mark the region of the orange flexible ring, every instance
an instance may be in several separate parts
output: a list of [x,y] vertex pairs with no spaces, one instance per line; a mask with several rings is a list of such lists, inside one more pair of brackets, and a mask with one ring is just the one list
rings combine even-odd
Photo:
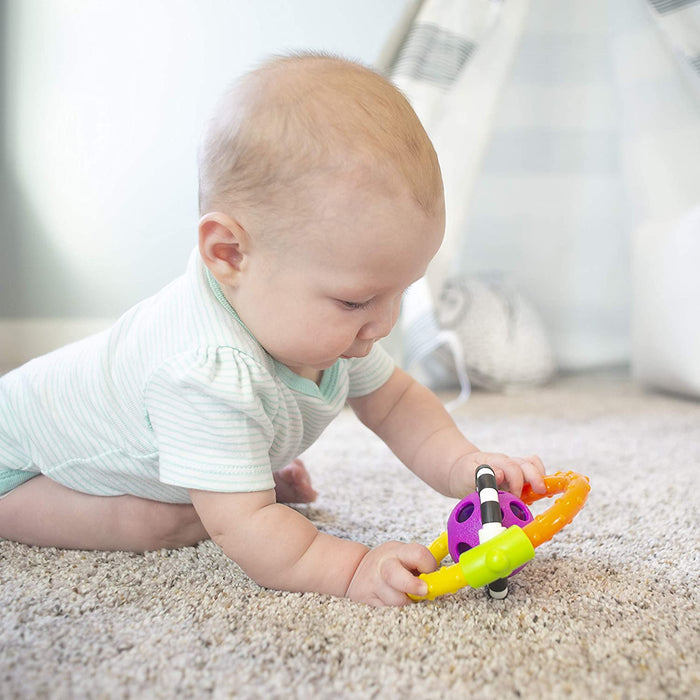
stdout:
[[589,478],[571,471],[566,473],[560,472],[544,477],[546,493],[542,494],[535,493],[529,484],[525,485],[520,498],[525,504],[529,505],[538,500],[560,493],[564,494],[543,514],[536,516],[534,520],[522,528],[527,537],[535,548],[541,544],[550,540],[557,533],[573,520],[585,503],[590,489]]

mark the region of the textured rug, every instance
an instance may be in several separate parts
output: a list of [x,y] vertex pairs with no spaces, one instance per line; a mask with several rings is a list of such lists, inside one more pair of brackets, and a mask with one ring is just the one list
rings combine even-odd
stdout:
[[[0,698],[443,698],[449,696],[484,698],[700,698],[700,619],[698,615],[698,526],[700,475],[700,403],[643,391],[619,374],[565,377],[546,388],[514,394],[477,393],[455,413],[460,426],[481,448],[522,453],[539,452],[550,471],[575,470],[591,477],[592,491],[585,509],[554,540],[538,548],[536,558],[511,580],[509,597],[500,603],[473,589],[399,609],[374,609],[315,594],[293,594],[264,590],[250,581],[209,542],[192,548],[139,555],[38,549],[0,541]],[[345,412],[305,456],[321,497],[314,505],[300,509],[323,530],[374,545],[391,538],[429,543],[443,528],[454,501],[435,494],[400,466],[388,450]]]

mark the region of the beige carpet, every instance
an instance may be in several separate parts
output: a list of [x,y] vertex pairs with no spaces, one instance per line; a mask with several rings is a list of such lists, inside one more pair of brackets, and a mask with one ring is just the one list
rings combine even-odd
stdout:
[[[210,543],[180,551],[141,554],[46,551],[0,541],[0,698],[447,698],[700,698],[700,629],[697,605],[700,465],[700,403],[641,391],[619,374],[565,378],[542,390],[510,395],[476,394],[456,415],[461,427],[484,449],[540,453],[551,471],[572,469],[591,476],[592,492],[584,511],[555,540],[538,548],[536,559],[511,581],[510,597],[504,602],[489,601],[481,590],[466,589],[455,595],[401,609],[373,609],[318,595],[272,592],[254,585]],[[434,494],[396,464],[391,454],[348,413],[339,418],[306,457],[321,496],[305,513],[323,530],[373,544],[392,538],[428,542],[441,530],[454,502]]]

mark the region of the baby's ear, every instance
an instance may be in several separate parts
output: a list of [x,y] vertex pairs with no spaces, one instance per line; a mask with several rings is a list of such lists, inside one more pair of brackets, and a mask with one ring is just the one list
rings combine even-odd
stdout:
[[204,263],[219,283],[228,286],[236,286],[240,274],[244,268],[248,247],[249,240],[247,232],[237,221],[227,215],[220,212],[212,212],[204,215],[199,221],[199,250]]

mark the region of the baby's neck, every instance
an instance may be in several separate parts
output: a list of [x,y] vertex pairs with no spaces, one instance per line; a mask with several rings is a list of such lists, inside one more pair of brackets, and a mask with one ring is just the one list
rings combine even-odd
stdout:
[[304,368],[299,370],[295,370],[295,373],[304,378],[309,379],[318,385],[320,382],[323,374],[323,370],[319,370],[312,368]]

